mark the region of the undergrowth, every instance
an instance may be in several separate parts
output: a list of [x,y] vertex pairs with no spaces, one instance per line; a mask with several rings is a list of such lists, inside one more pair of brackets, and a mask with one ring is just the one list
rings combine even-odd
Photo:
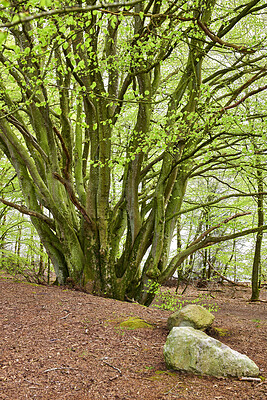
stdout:
[[154,283],[156,282],[150,283],[149,281],[149,287],[148,291],[155,294],[155,299],[153,303],[153,307],[170,311],[174,312],[189,304],[197,304],[202,306],[210,312],[217,312],[219,308],[217,304],[213,302],[209,303],[212,298],[209,294],[199,294],[198,297],[192,300],[188,300],[184,299],[182,295],[175,293],[169,289],[162,289],[160,284]]

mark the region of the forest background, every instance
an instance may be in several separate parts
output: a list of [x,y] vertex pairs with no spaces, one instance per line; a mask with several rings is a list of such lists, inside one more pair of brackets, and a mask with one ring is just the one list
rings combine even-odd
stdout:
[[259,298],[260,286],[266,277],[265,215],[266,129],[266,47],[267,3],[259,0],[226,2],[213,0],[172,1],[156,0],[121,2],[28,0],[24,1],[1,1],[0,12],[0,64],[1,232],[1,269],[40,282],[50,282],[54,274],[59,284],[72,283],[88,291],[122,300],[132,299],[148,306],[153,299],[157,288],[176,272],[179,280],[197,278],[205,281],[222,275],[234,280],[252,280],[252,301]]

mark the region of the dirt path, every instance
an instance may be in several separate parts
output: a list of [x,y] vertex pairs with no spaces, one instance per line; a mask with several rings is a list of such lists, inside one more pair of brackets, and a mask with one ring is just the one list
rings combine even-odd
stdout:
[[[237,379],[221,379],[183,374],[167,370],[165,366],[162,351],[167,336],[166,321],[171,312],[92,296],[84,293],[54,287],[36,286],[0,278],[0,399],[16,400],[21,399],[53,400],[57,399],[78,400],[97,400],[101,399],[116,400],[185,400],[220,400],[227,399],[254,400],[267,400],[267,380],[260,383],[241,381]],[[215,314],[215,325],[225,336],[214,336],[228,345],[253,359],[260,368],[262,376],[267,377],[267,303],[250,304],[245,300],[249,298],[249,292],[242,290],[234,291],[226,287],[224,292],[212,292],[214,306],[220,308]],[[130,330],[120,328],[119,323],[131,316],[138,316],[153,324],[154,329],[144,329]],[[192,300],[199,296],[199,291],[191,288],[186,293],[187,300]],[[261,298],[267,298],[265,290]]]

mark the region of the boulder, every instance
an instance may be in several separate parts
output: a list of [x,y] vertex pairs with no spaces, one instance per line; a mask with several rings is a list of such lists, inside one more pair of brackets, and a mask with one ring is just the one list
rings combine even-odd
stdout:
[[168,319],[168,329],[170,330],[174,327],[181,327],[186,326],[201,330],[204,330],[211,326],[213,322],[215,317],[206,309],[199,305],[191,304],[184,307],[180,310],[172,314]]
[[164,356],[167,367],[170,369],[204,375],[209,375],[217,377],[223,377],[227,376],[238,377],[246,376],[253,377],[259,375],[259,369],[255,363],[245,355],[233,350],[219,341],[210,337],[202,331],[194,329],[190,327],[174,327],[169,334],[164,349]]

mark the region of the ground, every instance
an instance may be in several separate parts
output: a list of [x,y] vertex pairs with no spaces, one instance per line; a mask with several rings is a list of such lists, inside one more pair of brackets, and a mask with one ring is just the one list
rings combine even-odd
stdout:
[[[114,400],[197,400],[267,400],[267,358],[266,348],[267,308],[266,302],[254,303],[248,302],[250,290],[242,287],[216,286],[208,291],[192,287],[188,288],[183,297],[184,304],[197,300],[200,305],[200,293],[205,299],[210,292],[212,298],[204,302],[213,308],[215,316],[214,328],[210,334],[236,350],[247,355],[259,366],[262,380],[254,382],[243,381],[233,378],[219,378],[196,376],[167,370],[164,363],[163,348],[168,332],[166,326],[167,319],[171,312],[153,307],[146,308],[137,304],[123,302],[97,297],[81,292],[62,288],[43,286],[36,286],[7,279],[0,278],[0,399],[17,400],[21,399],[54,400],[60,399],[73,400],[97,400],[101,399]],[[120,323],[130,317],[139,317],[152,324],[153,328],[128,329],[120,327]],[[262,301],[267,299],[267,292],[265,288],[261,294]]]

